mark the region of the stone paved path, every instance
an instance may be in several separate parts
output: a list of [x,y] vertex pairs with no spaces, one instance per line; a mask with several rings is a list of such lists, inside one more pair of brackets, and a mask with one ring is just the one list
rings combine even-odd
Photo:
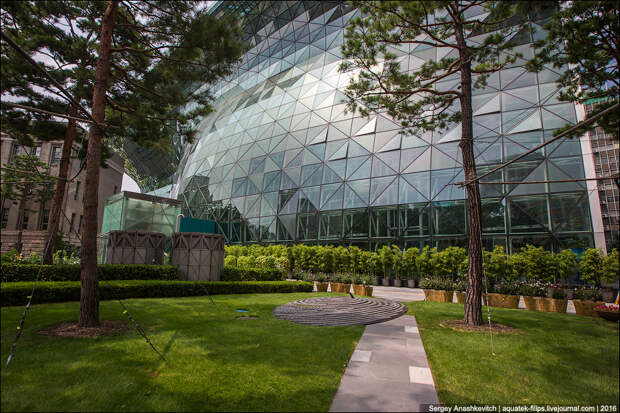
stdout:
[[439,404],[432,375],[414,316],[406,315],[386,322],[366,326],[365,330],[350,360],[330,409],[331,412],[377,412],[422,411],[422,404]]

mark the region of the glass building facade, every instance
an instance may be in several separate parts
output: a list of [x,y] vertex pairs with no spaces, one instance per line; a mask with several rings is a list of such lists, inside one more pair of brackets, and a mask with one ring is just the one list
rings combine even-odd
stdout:
[[[213,220],[230,243],[335,243],[373,249],[380,245],[395,243],[403,247],[466,245],[467,218],[465,189],[453,184],[464,180],[459,146],[460,123],[445,130],[415,135],[402,133],[400,125],[383,112],[366,118],[345,112],[344,93],[351,74],[338,72],[345,27],[358,11],[340,2],[263,1],[259,2],[217,2],[212,13],[238,12],[242,15],[245,35],[251,46],[232,75],[214,87],[215,111],[201,122],[197,141],[184,147],[170,195],[182,201],[185,216]],[[523,66],[533,51],[531,43],[542,36],[543,16],[513,38],[518,45],[513,52],[524,55],[513,64],[489,77],[487,86],[473,93],[476,166],[480,174],[549,139],[555,129],[576,121],[575,105],[559,101],[555,81],[561,73],[550,67],[539,73],[528,73]],[[483,227],[485,248],[501,245],[514,250],[528,243],[552,249],[594,246],[593,227],[587,188],[583,182],[480,185],[483,198]],[[494,182],[565,180],[584,177],[584,163],[579,140],[563,140],[547,146],[485,179]],[[429,59],[441,59],[447,51],[423,46],[407,45],[389,50],[398,56],[402,70],[414,70]],[[458,74],[437,85],[438,89],[454,87],[459,82]],[[483,11],[471,8],[473,15]]]

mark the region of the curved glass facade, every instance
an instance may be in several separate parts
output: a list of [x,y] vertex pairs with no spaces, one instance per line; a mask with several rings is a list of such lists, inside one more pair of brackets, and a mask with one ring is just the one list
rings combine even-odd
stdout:
[[[403,134],[399,125],[383,113],[366,118],[345,113],[343,90],[349,82],[349,75],[337,71],[342,59],[340,50],[347,21],[358,12],[345,5],[332,2],[220,2],[214,13],[241,6],[246,34],[252,46],[233,75],[216,86],[216,111],[202,121],[200,137],[185,149],[171,194],[182,201],[185,216],[214,220],[230,243],[268,242],[340,243],[372,248],[390,242],[404,247],[466,245],[467,219],[464,190],[452,183],[464,180],[459,149],[460,124],[443,131],[414,135]],[[548,68],[537,74],[528,72],[522,67],[532,54],[531,42],[539,36],[530,28],[516,35],[517,49],[525,57],[489,78],[487,87],[473,92],[476,165],[480,174],[552,137],[553,130],[576,120],[574,104],[559,102],[555,81],[560,74]],[[499,244],[514,249],[528,243],[554,248],[593,246],[592,223],[585,183],[558,183],[481,185],[484,218],[483,227],[486,248]],[[579,140],[566,140],[546,147],[484,180],[501,182],[559,180],[585,177]],[[444,50],[406,45],[390,50],[398,56],[403,70],[415,70],[423,61],[444,57]],[[456,77],[439,84],[438,88],[451,88],[460,80]]]

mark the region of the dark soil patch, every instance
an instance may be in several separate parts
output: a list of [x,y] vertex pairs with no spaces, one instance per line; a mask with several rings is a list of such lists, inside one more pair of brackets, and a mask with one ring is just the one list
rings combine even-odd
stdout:
[[77,322],[67,323],[63,323],[53,328],[41,330],[38,332],[40,335],[66,337],[86,337],[90,338],[116,334],[117,333],[126,329],[127,323],[121,321],[117,321],[105,320],[107,321],[102,321],[98,327],[90,327],[84,328],[78,327]]
[[[442,320],[440,324],[442,327],[449,328],[456,331],[465,332],[484,332],[488,333],[490,329],[488,322],[483,324],[479,326],[467,326],[463,320]],[[514,333],[517,331],[515,328],[505,325],[493,322],[491,322],[491,331],[494,333]]]

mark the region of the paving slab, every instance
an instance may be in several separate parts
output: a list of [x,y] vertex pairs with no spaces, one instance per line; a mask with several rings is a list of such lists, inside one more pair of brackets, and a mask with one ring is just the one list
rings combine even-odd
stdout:
[[330,408],[330,412],[385,412],[420,411],[428,404],[439,404],[432,375],[414,316],[405,315],[398,318],[385,322],[367,326],[348,364],[335,397]]

